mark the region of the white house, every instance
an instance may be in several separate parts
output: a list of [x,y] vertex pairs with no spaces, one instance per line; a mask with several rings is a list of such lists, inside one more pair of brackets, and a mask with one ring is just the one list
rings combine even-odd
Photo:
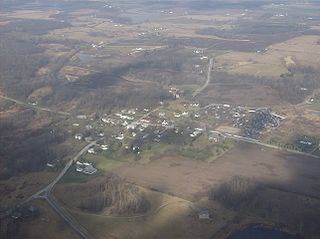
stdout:
[[87,152],[91,154],[95,154],[95,152],[94,148],[90,148],[90,150],[89,148]]
[[79,133],[75,135],[74,138],[78,140],[82,140],[83,136],[83,135]]
[[207,210],[201,210],[198,214],[198,218],[201,220],[210,220],[211,218],[210,212]]
[[108,146],[109,145],[102,145],[100,146],[103,151],[105,151],[109,149]]

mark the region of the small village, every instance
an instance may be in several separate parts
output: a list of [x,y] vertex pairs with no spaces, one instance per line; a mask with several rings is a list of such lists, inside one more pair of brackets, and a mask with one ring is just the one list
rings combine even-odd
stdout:
[[[80,114],[70,119],[68,130],[73,136],[75,140],[81,142],[83,141],[88,142],[97,141],[96,145],[87,150],[87,155],[95,155],[110,151],[122,149],[135,155],[139,156],[147,144],[154,143],[165,143],[166,138],[166,134],[176,135],[176,137],[184,137],[191,142],[204,135],[209,143],[219,143],[219,137],[225,137],[225,135],[217,133],[218,132],[241,136],[259,140],[264,132],[276,128],[285,117],[279,115],[266,108],[259,108],[255,109],[246,107],[236,106],[232,106],[228,104],[212,104],[205,106],[201,106],[199,102],[190,102],[179,98],[183,95],[183,91],[173,87],[168,90],[176,100],[172,102],[159,102],[159,106],[153,109],[147,108],[136,108],[119,110],[111,114],[102,114],[100,115],[95,112],[89,115],[85,114]],[[88,175],[95,174],[97,170],[92,163],[81,160],[75,163],[76,172]]]

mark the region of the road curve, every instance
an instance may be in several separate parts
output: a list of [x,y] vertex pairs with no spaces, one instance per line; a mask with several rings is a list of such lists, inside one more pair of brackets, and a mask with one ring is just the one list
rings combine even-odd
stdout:
[[90,239],[91,237],[87,230],[74,220],[68,212],[60,206],[58,202],[54,198],[54,197],[50,195],[54,187],[61,179],[66,173],[74,162],[76,162],[82,154],[86,152],[89,148],[96,144],[95,140],[84,147],[67,163],[63,169],[53,181],[45,187],[32,195],[14,207],[6,211],[4,214],[0,215],[0,219],[10,215],[15,209],[20,207],[25,204],[35,199],[42,199],[46,200],[49,204],[60,217],[64,219],[73,230],[80,236],[85,239]]

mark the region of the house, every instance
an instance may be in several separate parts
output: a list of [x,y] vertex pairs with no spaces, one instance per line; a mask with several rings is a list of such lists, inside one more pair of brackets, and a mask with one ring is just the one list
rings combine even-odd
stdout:
[[76,118],[78,119],[82,119],[83,120],[87,119],[87,116],[85,115],[77,115]]
[[198,213],[198,216],[199,220],[211,220],[211,216],[209,210],[205,209],[204,210],[200,210]]
[[19,219],[22,215],[22,213],[18,211],[16,211],[11,214],[11,218],[15,219]]
[[88,130],[90,130],[94,127],[91,125],[87,125],[84,127]]
[[150,120],[146,119],[141,119],[140,122],[143,123],[150,123]]
[[201,131],[199,131],[195,130],[194,132],[189,135],[193,138],[196,137],[200,134],[201,134]]
[[91,175],[97,172],[97,169],[95,168],[90,164],[90,165],[85,167],[82,172],[85,174]]
[[47,165],[46,163],[47,167],[53,168],[54,166],[55,168],[55,164],[51,163],[47,163]]
[[104,151],[108,150],[108,148],[109,150],[108,145],[101,145],[100,148]]
[[101,121],[105,123],[110,123],[110,119],[104,118],[102,118]]
[[162,123],[161,122],[162,126],[166,127],[164,126],[168,126],[169,123],[165,120],[164,119]]
[[119,140],[123,140],[124,139],[124,135],[122,134],[120,134],[115,137],[115,138]]
[[125,120],[121,125],[125,127],[129,125],[129,123]]
[[191,103],[190,106],[193,107],[199,107],[199,104],[197,103]]
[[174,112],[174,117],[176,118],[180,118],[181,116],[182,115],[176,112]]
[[311,146],[312,144],[312,142],[303,140],[300,140],[299,143],[302,144]]
[[130,129],[134,130],[136,127],[137,126],[136,123],[132,123],[130,124],[129,124],[125,127],[129,130]]
[[73,137],[78,140],[82,140],[83,139],[83,135],[80,133],[77,134]]
[[77,172],[81,172],[85,174],[91,175],[97,172],[97,169],[90,163],[85,162],[81,162],[77,161],[76,164],[76,170]]
[[130,109],[129,111],[128,109],[128,114],[135,115],[136,113],[134,109]]
[[211,141],[214,141],[216,144],[218,142],[218,138],[212,135],[209,135],[208,139]]
[[195,128],[195,131],[203,132],[204,130],[205,129],[199,128]]
[[90,150],[89,148],[87,152],[91,154],[95,154],[95,152],[94,148],[90,148]]
[[226,108],[230,108],[230,105],[228,104],[223,104],[223,107]]

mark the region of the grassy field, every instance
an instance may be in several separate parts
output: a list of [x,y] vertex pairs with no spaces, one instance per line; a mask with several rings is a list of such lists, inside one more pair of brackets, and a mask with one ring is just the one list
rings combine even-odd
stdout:
[[58,216],[50,207],[47,203],[43,201],[38,200],[31,203],[38,207],[40,212],[38,217],[35,219],[28,219],[22,223],[22,229],[24,233],[24,238],[29,239],[40,239],[44,238],[53,239],[79,239],[78,235],[73,232],[73,230],[66,225],[65,221]]
[[[202,222],[198,220],[192,203],[182,199],[157,192],[147,191],[148,199],[151,200],[152,208],[145,216],[118,217],[103,215],[96,215],[73,211],[74,216],[90,231],[94,232],[94,236],[97,238],[147,238],[205,238],[216,230],[221,227],[221,223]],[[214,208],[218,206],[210,206]]]
[[128,162],[133,159],[133,155],[129,155],[122,157],[121,156],[118,158],[114,156],[116,155],[111,156],[112,153],[105,152],[107,153],[103,153],[96,155],[90,155],[88,154],[84,156],[84,158],[86,161],[93,162],[94,166],[103,171],[111,171],[115,168],[120,166]]

